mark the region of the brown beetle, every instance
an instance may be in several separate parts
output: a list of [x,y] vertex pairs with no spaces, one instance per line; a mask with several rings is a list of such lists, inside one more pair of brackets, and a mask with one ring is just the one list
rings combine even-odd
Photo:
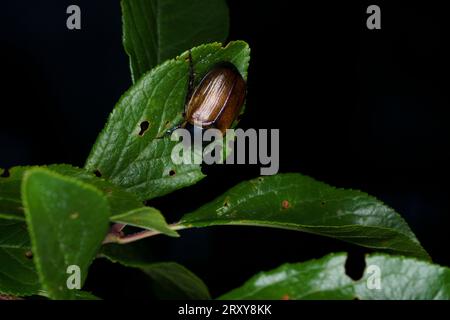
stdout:
[[226,62],[218,65],[208,72],[193,92],[185,108],[185,121],[182,126],[189,130],[202,128],[201,129],[215,128],[220,130],[223,134],[229,128],[240,113],[244,103],[246,95],[246,82],[233,64]]

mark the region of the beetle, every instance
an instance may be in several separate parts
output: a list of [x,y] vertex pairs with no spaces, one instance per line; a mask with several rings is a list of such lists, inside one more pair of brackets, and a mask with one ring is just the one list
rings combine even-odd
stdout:
[[[230,128],[232,124],[240,113],[244,104],[246,93],[246,83],[234,64],[227,62],[223,62],[213,67],[202,79],[190,96],[188,95],[187,103],[185,104],[184,121],[181,127],[186,129],[192,132],[193,130],[215,128],[219,130],[224,134],[226,129]],[[193,77],[193,70],[191,56],[189,56],[191,65],[191,77]]]

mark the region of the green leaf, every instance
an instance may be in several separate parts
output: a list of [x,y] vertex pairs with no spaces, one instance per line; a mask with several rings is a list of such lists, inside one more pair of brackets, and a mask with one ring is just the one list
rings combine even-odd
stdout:
[[39,294],[40,290],[40,285],[37,273],[32,260],[31,248],[26,225],[22,222],[12,220],[0,219],[0,294],[16,296],[27,296]]
[[177,232],[169,228],[164,218],[158,210],[150,207],[143,207],[127,212],[128,213],[117,215],[110,218],[116,222],[153,230],[175,237],[179,236]]
[[126,191],[112,183],[102,178],[99,178],[92,174],[82,169],[66,165],[51,165],[49,169],[68,176],[74,177],[92,185],[104,193],[109,203],[111,214],[110,221],[128,224],[146,229],[154,230],[170,236],[178,236],[177,232],[169,228],[164,217],[157,208],[145,207],[143,204],[133,193]]
[[365,273],[362,280],[355,285],[356,295],[361,299],[369,299],[416,300],[450,300],[450,268],[437,265],[424,261],[419,261],[415,259],[396,256],[390,256],[379,254],[369,255],[366,259],[366,265],[378,267],[381,272],[381,289],[377,290],[369,289],[367,285],[368,281],[370,282],[374,275],[373,271],[368,273],[369,268],[366,268]]
[[97,256],[106,258],[112,262],[121,264],[125,266],[131,266],[147,264],[153,263],[158,261],[153,250],[152,250],[148,243],[149,239],[145,239],[143,240],[129,243],[125,245],[113,243],[106,244],[101,247],[100,251]]
[[101,256],[106,258],[115,263],[119,263],[125,266],[139,269],[143,272],[150,278],[154,294],[161,299],[210,299],[209,291],[204,282],[189,270],[181,265],[173,262],[149,262],[148,259],[142,260],[143,256],[136,247],[129,249],[129,245],[123,246],[113,244],[105,246],[110,248],[101,251]]
[[251,278],[242,286],[218,298],[220,299],[271,299],[275,300],[302,299],[351,299],[355,296],[352,281],[345,273],[345,266],[346,254],[331,254],[321,259],[308,261],[303,263],[291,264],[285,264],[271,271],[261,273]]
[[140,269],[144,272],[151,278],[154,285],[154,290],[160,299],[173,299],[182,300],[186,299],[201,300],[210,299],[210,295],[208,289],[201,279],[186,268],[179,264],[172,262],[163,262],[161,263],[156,263],[145,266],[141,266]]
[[23,208],[20,193],[20,189],[23,173],[31,167],[19,166],[10,169],[8,177],[0,177],[0,218],[8,219],[23,220]]
[[23,222],[12,220],[4,219],[0,219],[0,248],[31,248],[26,224]]
[[0,294],[3,294],[17,296],[28,296],[38,294],[41,287],[30,253],[29,249],[23,248],[5,247],[0,245]]
[[26,224],[24,222],[6,219],[0,219],[0,295],[9,295],[17,297],[24,297],[36,295],[47,296],[44,290],[41,289],[41,285],[35,265],[33,262],[34,257],[31,250],[31,246]]
[[91,185],[102,192],[109,204],[111,215],[123,214],[123,213],[143,207],[143,203],[133,194],[126,191],[105,179],[97,177],[94,173],[70,165],[59,164],[47,166],[47,168],[62,175],[75,178],[83,182]]
[[121,0],[123,27],[123,45],[130,59],[130,64],[133,82],[140,78],[143,74],[164,61],[173,58],[192,47],[211,42],[223,42],[227,39],[229,25],[228,10],[225,0],[143,0]]
[[26,225],[22,222],[4,219],[0,219],[0,294],[18,296],[27,296],[34,295],[39,293],[40,285],[39,280],[32,260],[31,249]]
[[[98,170],[103,177],[124,188],[129,191],[137,194],[141,200],[145,200],[164,195],[184,187],[192,185],[204,177],[198,165],[175,165],[171,159],[171,152],[176,143],[171,141],[166,132],[182,122],[182,115],[187,91],[189,63],[186,58],[189,54],[185,53],[176,59],[167,61],[154,69],[143,77],[123,95],[108,119],[106,126],[100,134],[86,162],[86,168],[90,171]],[[248,65],[250,52],[247,43],[240,41],[229,43],[224,49],[217,43],[200,46],[192,49],[192,55],[197,81],[218,62],[226,61],[233,62],[245,78]],[[141,123],[147,124],[148,128],[141,133]]]
[[[93,186],[102,191],[108,201],[112,215],[110,220],[114,222],[128,223],[135,226],[160,232],[172,236],[178,236],[177,232],[169,228],[162,214],[156,209],[144,206],[142,202],[133,194],[125,190],[102,178],[96,177],[94,174],[83,169],[64,164],[44,166],[42,168],[47,168],[60,174],[78,179]],[[25,218],[21,202],[20,185],[25,171],[35,167],[15,167],[11,169],[11,176],[8,178],[1,178],[0,183],[0,209],[4,209],[3,214],[0,214],[0,218],[24,221]],[[20,203],[20,206],[16,205],[12,210],[8,203]],[[3,201],[7,198],[10,200]],[[0,231],[2,226],[0,223]]]
[[92,174],[82,169],[66,165],[53,165],[48,168],[65,175],[77,178],[94,186],[104,193],[109,203],[111,214],[110,220],[114,222],[129,224],[134,226],[157,231],[167,235],[177,237],[178,233],[168,227],[165,219],[158,209],[144,206],[142,202],[133,193],[126,191],[112,183],[102,178],[99,178]]
[[90,185],[73,178],[67,177],[42,168],[35,168],[26,172],[22,184],[22,197],[25,209],[26,220],[30,234],[35,263],[41,284],[50,297],[54,299],[76,299],[76,292],[67,288],[66,282],[69,276],[67,272],[69,266],[78,266],[81,272],[81,285],[83,284],[88,272],[88,268],[96,254],[108,230],[109,207],[106,199],[100,191]]
[[180,227],[202,227],[216,225],[247,225],[264,226],[288,229],[307,232],[339,239],[365,247],[429,259],[428,255],[401,216],[378,200],[360,191],[338,189],[299,174],[282,174],[273,176],[256,179],[241,183],[234,187],[218,198],[182,218]]
[[[111,183],[104,179],[96,177],[93,173],[87,172],[86,170],[64,164],[55,164],[57,165],[42,166],[42,168],[47,168],[63,175],[73,177],[90,184],[102,191],[107,198],[110,205],[112,214],[120,214],[143,206],[142,202],[134,195]],[[37,166],[20,166],[11,168],[9,177],[5,178],[0,178],[0,218],[9,219],[20,220],[24,221],[24,214],[20,191],[23,176],[26,171]]]
[[[412,258],[377,254],[368,256],[366,260],[366,267],[364,275],[360,280],[354,281],[345,274],[345,262],[348,255],[341,253],[329,255],[317,260],[313,260],[302,263],[286,264],[268,272],[263,272],[253,277],[242,286],[220,297],[219,299],[270,299],[274,300],[283,299],[301,300],[314,299],[361,299],[406,300],[415,299],[420,300],[439,299],[446,300],[450,299],[450,269]],[[379,279],[378,284],[375,278]]]

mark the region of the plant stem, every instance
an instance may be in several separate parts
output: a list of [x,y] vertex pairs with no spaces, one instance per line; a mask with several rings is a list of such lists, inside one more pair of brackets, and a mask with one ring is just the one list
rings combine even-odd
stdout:
[[[108,233],[102,244],[112,243],[125,244],[137,241],[146,238],[157,235],[161,234],[163,233],[155,230],[145,230],[131,234],[127,235],[123,235],[122,229],[126,226],[121,224],[116,224],[112,226],[110,233]],[[177,223],[169,224],[169,228],[173,230],[182,230],[188,227],[181,225]]]

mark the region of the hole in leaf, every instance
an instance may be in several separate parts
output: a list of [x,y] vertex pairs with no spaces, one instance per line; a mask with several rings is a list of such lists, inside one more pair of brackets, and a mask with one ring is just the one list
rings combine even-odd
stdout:
[[356,281],[362,278],[365,268],[366,268],[365,255],[363,251],[356,251],[354,252],[350,252],[348,255],[345,265],[346,275]]
[[322,201],[321,204],[321,206],[325,206],[326,202],[324,201]]
[[190,62],[192,57],[192,56],[193,55],[189,54],[185,57],[185,61],[186,61]]
[[174,171],[173,169],[169,171],[169,176],[174,176],[176,174],[175,169]]
[[100,177],[102,177],[102,174],[101,173],[98,169],[93,172],[95,175],[95,176]]
[[0,176],[0,177],[5,178],[11,177],[10,176],[10,174],[9,170],[5,168],[1,175]]
[[149,126],[149,121],[142,121],[140,125],[140,129],[139,136],[143,136],[146,131],[148,130]]
[[33,254],[32,251],[26,251],[25,253],[25,257],[29,259],[32,259],[33,258]]
[[228,196],[224,199],[223,206],[225,208],[229,208],[231,205],[229,197]]

